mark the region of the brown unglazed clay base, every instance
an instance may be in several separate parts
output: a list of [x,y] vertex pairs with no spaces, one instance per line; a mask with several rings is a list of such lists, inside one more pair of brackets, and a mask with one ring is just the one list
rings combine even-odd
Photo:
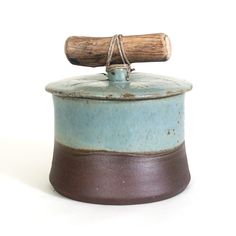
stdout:
[[67,147],[55,142],[54,153],[50,177],[50,181],[57,192],[69,198],[80,201],[93,203],[106,204],[137,204],[157,201],[172,197],[184,190],[190,181],[190,177],[184,143],[177,148],[168,152],[162,153],[124,153],[100,151],[92,151],[78,150]]

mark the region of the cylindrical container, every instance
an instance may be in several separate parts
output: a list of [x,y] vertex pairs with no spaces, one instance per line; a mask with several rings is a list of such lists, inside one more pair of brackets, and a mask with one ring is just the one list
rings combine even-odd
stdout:
[[129,73],[126,66],[112,65],[107,74],[74,77],[49,84],[46,88],[53,96],[55,115],[55,141],[53,161],[50,176],[50,180],[55,189],[61,194],[73,199],[87,202],[107,204],[132,204],[156,201],[171,197],[184,190],[189,183],[190,177],[184,143],[184,93],[192,88],[191,84],[185,81],[163,76],[141,73]]

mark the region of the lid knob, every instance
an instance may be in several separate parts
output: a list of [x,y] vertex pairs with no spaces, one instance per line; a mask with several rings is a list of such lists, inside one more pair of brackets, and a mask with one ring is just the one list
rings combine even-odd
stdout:
[[107,72],[108,80],[111,82],[125,82],[129,80],[129,66],[125,64],[115,64],[113,65],[109,65],[111,66],[107,67]]
[[[126,55],[130,63],[139,62],[148,62],[167,61],[170,57],[171,53],[171,49],[169,37],[165,34],[161,33],[155,34],[140,35],[130,36],[122,36],[120,40],[121,40]],[[65,45],[65,53],[68,59],[72,64],[77,65],[93,67],[104,66],[107,64],[108,58],[108,54],[109,48],[114,37],[84,37],[72,36],[67,39]],[[123,63],[123,59],[119,49],[119,44],[114,46],[114,48],[112,57],[109,64],[119,64]]]

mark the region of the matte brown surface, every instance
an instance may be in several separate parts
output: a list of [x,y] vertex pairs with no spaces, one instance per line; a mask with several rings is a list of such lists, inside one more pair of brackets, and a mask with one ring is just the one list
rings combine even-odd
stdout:
[[[149,62],[164,61],[168,60],[171,54],[171,49],[169,37],[165,34],[161,33],[155,34],[140,35],[128,36],[123,36],[122,40],[123,42],[125,52],[128,58],[131,63],[138,62]],[[65,53],[68,59],[72,64],[86,66],[94,67],[101,66],[105,66],[107,61],[107,56],[111,39],[113,37],[84,37],[72,36],[67,39],[65,45]],[[115,46],[114,51],[112,58],[111,64],[118,64],[123,63],[117,46]]]
[[171,197],[183,191],[190,181],[190,177],[184,144],[168,153],[144,154],[134,154],[110,152],[100,152],[75,150],[64,146],[56,142],[54,149],[54,154],[50,176],[50,180],[56,191],[65,196],[77,200],[87,202],[103,204],[134,204],[150,202],[161,200]]

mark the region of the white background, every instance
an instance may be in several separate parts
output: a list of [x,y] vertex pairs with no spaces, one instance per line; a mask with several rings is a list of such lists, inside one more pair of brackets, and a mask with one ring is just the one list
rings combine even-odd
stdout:
[[[236,235],[236,111],[236,95],[235,88],[236,82],[236,4],[234,0],[214,1],[167,0],[161,1],[155,0],[135,1],[121,0],[117,1],[91,0],[82,1],[62,0],[53,1],[1,0],[0,5],[0,180],[0,235],[138,235]],[[188,157],[192,178],[191,183],[185,192],[173,198],[161,202],[131,206],[105,206],[76,202],[62,197],[52,190],[48,180],[53,148],[53,106],[51,96],[44,91],[44,86],[49,82],[76,75],[104,72],[104,68],[84,68],[71,65],[64,55],[64,40],[71,35],[110,36],[119,33],[126,35],[151,33],[164,32],[171,37],[173,51],[171,59],[164,63],[150,63],[134,64],[136,71],[149,72],[183,78],[193,82],[194,89],[186,95],[186,141]]]

